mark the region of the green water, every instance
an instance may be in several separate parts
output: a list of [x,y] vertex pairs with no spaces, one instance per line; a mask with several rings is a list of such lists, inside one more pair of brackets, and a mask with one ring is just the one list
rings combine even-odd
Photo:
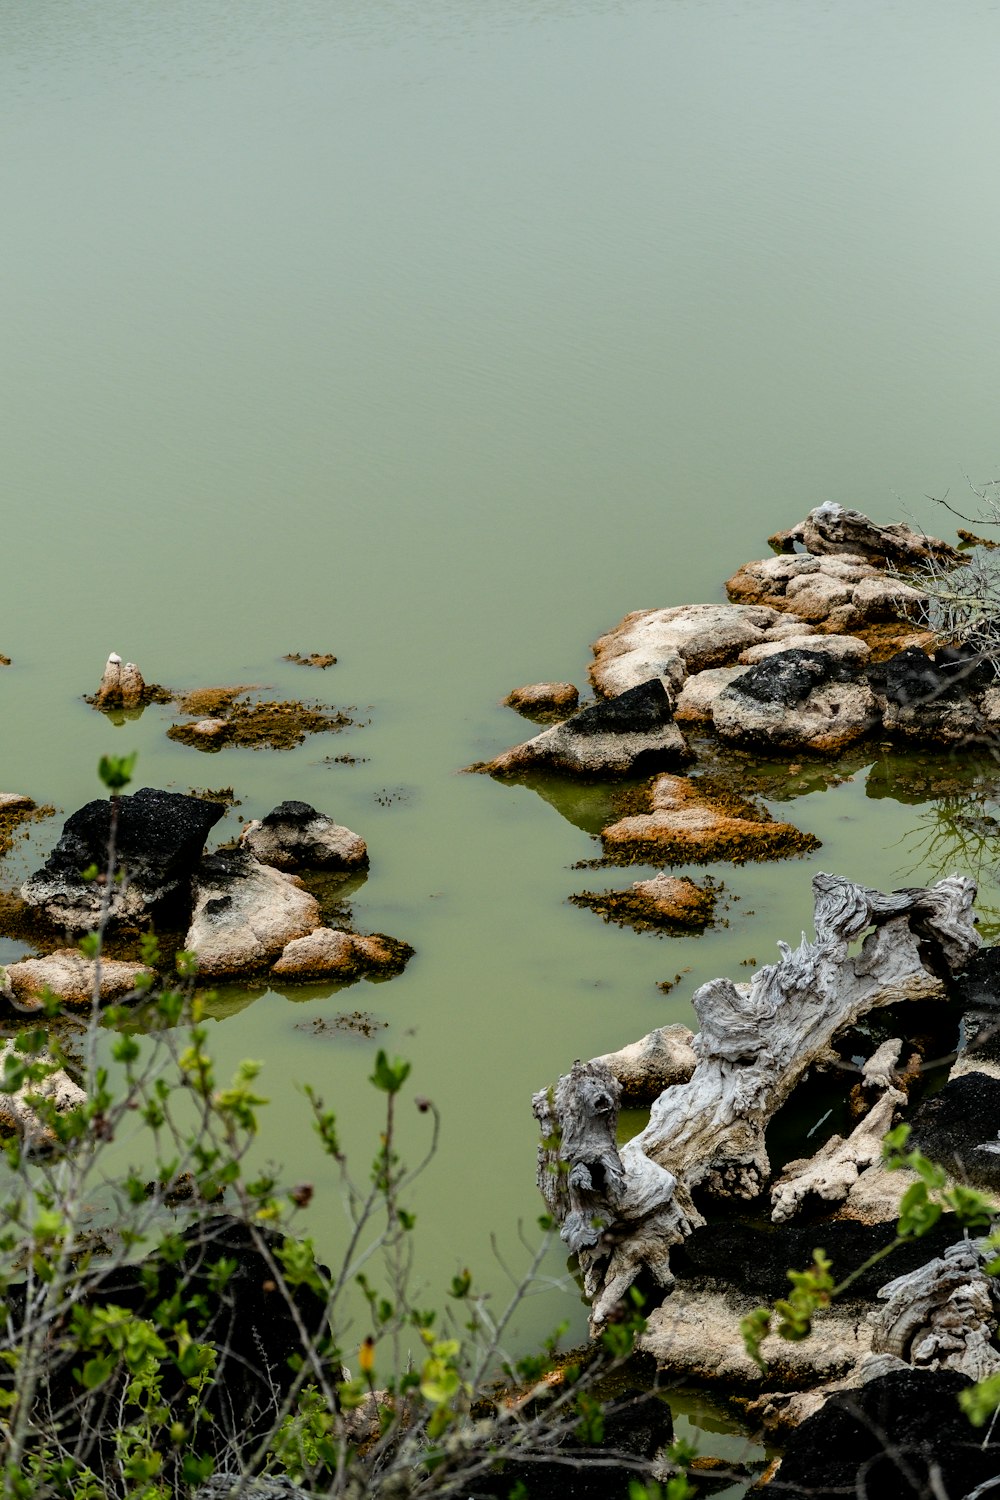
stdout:
[[[736,894],[727,928],[699,938],[660,939],[611,928],[566,898],[596,877],[569,868],[594,854],[595,794],[500,785],[459,771],[527,733],[498,700],[519,682],[566,677],[584,688],[589,642],[633,608],[721,598],[721,581],[815,503],[829,499],[941,530],[945,517],[927,498],[996,472],[997,12],[985,5],[628,0],[281,0],[177,0],[161,5],[108,0],[1,0],[0,37],[3,576],[0,617],[3,785],[70,811],[94,794],[98,755],[138,748],[142,782],[182,789],[232,784],[241,802],[220,833],[288,798],[305,798],[367,838],[373,868],[353,900],[357,924],[411,941],[417,956],[391,984],[224,996],[230,1014],[211,1028],[221,1070],[247,1055],[266,1060],[267,1152],[315,1185],[320,1245],[335,1255],[343,1224],[334,1177],[310,1143],[299,1085],[311,1080],[340,1112],[349,1146],[367,1149],[377,1125],[366,1078],[376,1044],[412,1058],[414,1082],[443,1112],[442,1148],[418,1190],[422,1276],[437,1287],[466,1263],[502,1295],[490,1237],[520,1266],[517,1224],[537,1216],[530,1094],[573,1062],[621,1045],[663,1022],[690,1021],[694,985],[774,952],[810,924],[809,875],[822,868],[884,886],[938,875],[933,805],[866,796],[867,760],[852,780],[780,806],[824,842],[806,861],[714,873]],[[81,702],[113,648],[171,687],[244,682],[357,708],[368,725],[282,753],[227,750],[210,757],[168,741],[166,709],[116,729]],[[528,1303],[514,1341],[581,1312],[570,1282]],[[315,1035],[310,1022],[349,1009],[385,1024],[376,1037]],[[279,660],[290,651],[334,651],[339,664],[321,675]],[[11,881],[55,838],[55,822],[7,864]],[[686,970],[669,996],[655,985]]]

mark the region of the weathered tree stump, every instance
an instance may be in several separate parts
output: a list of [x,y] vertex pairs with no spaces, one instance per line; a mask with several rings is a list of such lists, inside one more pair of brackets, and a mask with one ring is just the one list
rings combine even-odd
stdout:
[[642,1270],[666,1290],[672,1285],[668,1251],[702,1221],[690,1197],[694,1187],[718,1197],[756,1198],[770,1176],[764,1128],[810,1065],[827,1060],[835,1034],[875,1007],[942,994],[942,979],[962,969],[981,943],[971,913],[976,884],[965,876],[950,876],[931,888],[882,893],[833,875],[819,874],[813,880],[816,937],[794,949],[780,942],[781,961],[759,970],[748,985],[717,978],[700,987],[692,999],[701,1027],[692,1044],[698,1063],[689,1082],[665,1088],[653,1104],[648,1126],[619,1150],[615,1138],[620,1090],[605,1063],[579,1063],[551,1089],[534,1095],[533,1107],[543,1131],[537,1182],[566,1243],[578,1256],[595,1326],[603,1322]]

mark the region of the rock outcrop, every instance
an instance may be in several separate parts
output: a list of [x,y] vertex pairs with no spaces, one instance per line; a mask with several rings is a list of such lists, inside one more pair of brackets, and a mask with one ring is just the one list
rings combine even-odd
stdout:
[[791,552],[797,543],[812,555],[852,554],[877,561],[881,566],[910,567],[932,560],[947,566],[965,564],[969,559],[948,543],[915,530],[902,522],[883,526],[873,522],[863,513],[834,502],[826,502],[810,511],[802,522],[769,538],[771,545]]
[[690,674],[734,663],[741,652],[754,645],[780,639],[786,634],[809,628],[800,622],[791,622],[775,608],[738,604],[694,604],[633,612],[594,643],[590,678],[598,693],[612,698],[657,677],[674,693]]
[[566,682],[542,682],[514,688],[503,700],[503,704],[530,718],[543,719],[551,717],[561,719],[576,711],[579,703],[579,693],[574,684]]

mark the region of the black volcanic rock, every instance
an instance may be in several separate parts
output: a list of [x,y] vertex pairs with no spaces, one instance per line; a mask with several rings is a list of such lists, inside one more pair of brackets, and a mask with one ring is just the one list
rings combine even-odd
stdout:
[[[217,803],[173,792],[144,788],[132,795],[119,796],[116,838],[116,871],[124,872],[124,878],[111,894],[110,919],[119,924],[142,925],[170,904],[190,905],[190,883],[211,828],[224,815],[224,808]],[[103,873],[107,868],[112,812],[111,799],[99,799],[85,805],[68,818],[58,841],[43,867],[32,875],[22,888],[22,898],[56,925],[74,932],[92,929],[99,916],[104,887],[102,882],[83,879],[82,872],[93,866]]]

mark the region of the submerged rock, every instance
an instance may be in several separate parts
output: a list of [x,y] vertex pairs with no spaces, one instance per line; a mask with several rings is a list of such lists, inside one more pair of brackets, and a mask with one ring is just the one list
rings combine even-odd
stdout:
[[196,955],[199,978],[238,977],[267,969],[291,940],[308,935],[320,922],[319,901],[305,890],[298,878],[262,864],[245,851],[227,850],[204,858],[196,879],[194,911],[184,946]]
[[673,706],[661,680],[653,678],[609,701],[596,703],[524,743],[503,752],[491,762],[471,768],[501,775],[513,774],[526,769],[549,766],[561,770],[596,776],[621,775],[649,762],[680,764],[690,759],[690,750],[673,720]]
[[596,691],[612,698],[652,678],[660,678],[672,692],[678,690],[688,675],[735,662],[740,652],[755,644],[780,638],[790,627],[777,609],[738,604],[698,604],[638,611],[627,615],[615,628],[598,639],[592,648],[595,658],[589,673]]
[[823,653],[796,649],[785,651],[757,663],[720,693],[713,704],[713,721],[718,735],[731,743],[797,752],[805,749],[835,754],[873,730],[880,720],[875,695],[850,664]]
[[638,928],[669,928],[700,931],[711,924],[714,918],[716,891],[712,885],[700,886],[688,877],[672,877],[662,872],[653,878],[634,883],[629,889],[599,893],[585,892],[570,897],[574,904],[588,907],[613,922]]
[[101,1004],[112,1004],[133,996],[138,982],[151,980],[152,972],[143,965],[102,957],[99,968],[95,960],[85,958],[77,948],[59,949],[44,957],[23,959],[7,966],[0,980],[0,993],[16,1010],[28,1012],[43,1008],[43,993],[49,992],[69,1006],[90,1007],[98,974]]
[[600,837],[607,857],[627,862],[641,860],[666,864],[706,863],[725,859],[739,864],[751,860],[781,858],[819,848],[819,840],[787,823],[774,821],[767,812],[735,798],[724,799],[707,794],[694,780],[663,774],[654,781],[649,791],[650,811],[625,817],[605,828]]
[[[109,899],[109,917],[114,924],[142,926],[171,906],[189,907],[191,882],[209,831],[223,815],[224,807],[178,793],[146,788],[118,798],[117,867],[126,877],[114,886]],[[83,880],[82,872],[91,868],[106,869],[112,810],[110,799],[99,799],[85,805],[67,819],[59,839],[44,866],[30,877],[20,891],[24,901],[56,926],[75,933],[90,930],[98,924],[105,890],[101,880]]]
[[240,844],[262,863],[284,871],[315,870],[352,870],[366,868],[368,864],[367,847],[361,837],[303,801],[284,801],[263,819],[248,822],[240,834]]

